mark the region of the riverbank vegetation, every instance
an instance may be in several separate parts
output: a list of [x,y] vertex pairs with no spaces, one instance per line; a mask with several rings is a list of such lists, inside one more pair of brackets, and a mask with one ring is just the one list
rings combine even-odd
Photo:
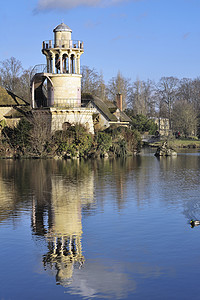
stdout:
[[52,133],[48,129],[46,124],[41,124],[41,120],[35,120],[33,117],[28,119],[22,119],[15,128],[4,127],[1,133],[0,146],[0,157],[7,158],[27,158],[31,157],[36,158],[75,158],[108,157],[122,157],[139,153],[141,146],[141,137],[138,131],[123,127],[112,127],[102,132],[97,132],[93,135],[87,132],[87,130],[82,126],[78,124],[72,126],[65,130],[59,131]]

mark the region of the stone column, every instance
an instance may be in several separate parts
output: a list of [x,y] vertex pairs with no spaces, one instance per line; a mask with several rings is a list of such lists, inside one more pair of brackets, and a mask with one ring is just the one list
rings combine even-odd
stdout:
[[50,57],[46,56],[46,61],[47,69],[47,73],[49,73],[49,58]]
[[68,58],[68,71],[70,75],[71,72],[71,55],[69,53]]
[[64,62],[64,66],[65,74],[67,70],[66,69],[66,58],[65,56]]
[[60,62],[60,72],[62,75],[63,71],[63,64],[62,57],[62,53],[61,51],[59,56]]
[[74,73],[77,74],[78,73],[77,70],[77,56],[74,56],[74,65],[75,63]]
[[80,56],[78,54],[77,59],[77,74],[80,74]]
[[71,72],[73,75],[74,71],[74,56],[71,56]]
[[53,52],[52,57],[52,73],[56,74],[55,73],[55,55]]

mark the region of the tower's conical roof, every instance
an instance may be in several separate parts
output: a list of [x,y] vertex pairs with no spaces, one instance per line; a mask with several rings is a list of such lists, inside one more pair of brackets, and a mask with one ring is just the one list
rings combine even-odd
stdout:
[[71,31],[70,27],[63,23],[60,24],[54,28],[53,32],[57,32],[64,31],[72,32],[72,29]]

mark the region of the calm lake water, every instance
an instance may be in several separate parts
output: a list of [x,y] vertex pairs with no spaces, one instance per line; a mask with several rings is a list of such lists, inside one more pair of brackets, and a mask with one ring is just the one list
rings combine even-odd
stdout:
[[22,161],[0,160],[0,300],[43,299],[174,299],[188,299],[193,297],[200,299],[200,227],[191,228],[189,222],[191,218],[200,219],[200,153],[188,151],[172,158],[155,158],[152,152],[144,151],[141,156],[132,158],[111,160],[107,159],[84,161],[27,160]]

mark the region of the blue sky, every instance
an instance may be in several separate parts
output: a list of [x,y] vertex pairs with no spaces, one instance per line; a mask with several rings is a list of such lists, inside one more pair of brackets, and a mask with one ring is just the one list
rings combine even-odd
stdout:
[[20,60],[24,68],[45,62],[45,57],[41,54],[42,40],[53,39],[53,29],[63,21],[72,29],[72,39],[84,41],[85,52],[81,57],[81,64],[94,68],[99,72],[103,72],[106,81],[117,75],[117,71],[121,71],[122,75],[134,81],[138,78],[142,80],[151,79],[157,81],[163,76],[170,76],[194,78],[200,76],[200,0],[194,0],[28,0],[10,0],[1,2],[0,19],[0,34],[1,38],[0,61],[4,60],[13,56]]

